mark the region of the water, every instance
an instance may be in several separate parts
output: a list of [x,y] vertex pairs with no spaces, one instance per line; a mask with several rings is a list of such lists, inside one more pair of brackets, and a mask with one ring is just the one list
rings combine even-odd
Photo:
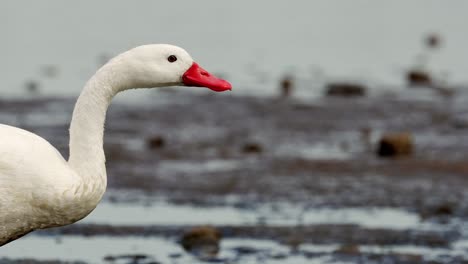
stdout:
[[[468,45],[466,29],[468,2],[460,0],[447,2],[434,0],[357,1],[295,1],[294,3],[263,1],[250,2],[245,0],[226,3],[212,0],[201,2],[163,1],[142,1],[138,4],[107,0],[98,2],[87,0],[74,3],[66,3],[56,0],[45,3],[20,0],[4,2],[0,14],[0,30],[3,40],[0,44],[0,68],[1,76],[0,95],[22,94],[26,81],[35,80],[44,92],[50,94],[77,94],[84,83],[102,63],[104,59],[134,46],[146,43],[173,43],[184,47],[208,70],[221,74],[234,83],[234,93],[247,93],[260,95],[275,94],[278,79],[285,73],[293,73],[300,77],[300,96],[318,93],[325,79],[352,79],[377,84],[378,88],[402,84],[402,74],[404,69],[416,63],[416,58],[422,54],[422,37],[429,32],[441,33],[444,41],[443,47],[429,57],[429,65],[438,77],[457,83],[467,82],[468,60],[461,56]],[[55,77],[47,73],[51,65],[58,68]]]
[[[116,239],[108,237],[86,238],[74,236],[51,238],[45,238],[34,236],[29,236],[20,241],[17,246],[9,245],[5,247],[6,253],[2,256],[14,258],[23,257],[25,258],[32,257],[43,260],[49,260],[59,258],[66,260],[78,260],[85,261],[89,263],[103,263],[103,257],[111,255],[122,255],[122,251],[126,254],[146,254],[163,263],[201,263],[189,255],[184,254],[180,246],[174,241],[161,238],[151,238],[129,237],[121,239]],[[254,255],[238,258],[231,249],[240,246],[247,247],[251,247],[259,251],[263,251],[265,255],[284,253],[288,254],[289,250],[284,246],[271,241],[240,239],[231,239],[223,241],[222,246],[225,250],[220,253],[219,257],[234,260],[228,263],[258,263],[258,256]],[[269,260],[269,263],[299,264],[310,263],[304,256],[298,255],[290,258],[278,260]],[[176,259],[169,256],[178,254],[182,256]],[[330,247],[318,247],[318,249],[328,249]],[[23,250],[26,248],[31,249],[26,252]],[[47,250],[54,247],[54,251]],[[312,246],[304,246],[308,248],[312,248]]]
[[163,202],[157,202],[150,205],[144,205],[132,203],[101,203],[90,215],[79,223],[121,225],[160,225],[164,226],[185,225],[222,225],[243,226],[259,224],[264,224],[272,226],[295,226],[300,224],[307,225],[326,223],[331,224],[355,224],[365,228],[410,229],[417,229],[423,227],[417,214],[394,208],[305,208],[289,203],[262,204],[256,205],[249,209],[236,208],[232,206],[195,207],[188,205],[176,205]]
[[[58,259],[73,261],[85,261],[89,263],[104,263],[105,256],[116,256],[136,254],[147,254],[152,260],[156,260],[162,263],[204,263],[185,253],[175,240],[156,237],[147,238],[139,237],[128,237],[116,239],[111,237],[102,236],[89,238],[78,236],[43,237],[30,235],[21,240],[3,247],[2,257],[19,258],[34,258],[40,260],[47,260]],[[302,254],[290,254],[289,247],[267,240],[241,239],[227,239],[222,242],[219,259],[231,260],[226,263],[271,263],[294,264],[328,263],[333,259],[329,256],[320,256],[309,258]],[[370,254],[409,254],[422,255],[426,261],[467,255],[466,248],[458,245],[463,243],[467,244],[467,240],[458,242],[453,248],[433,248],[407,245],[391,246],[360,246],[360,252]],[[299,251],[320,254],[329,254],[339,249],[339,245],[323,245],[305,244],[300,246]],[[251,248],[259,253],[241,256],[233,251],[237,247]],[[275,259],[271,256],[286,255],[288,258]],[[177,258],[171,257],[177,255]],[[53,251],[49,250],[54,247]]]

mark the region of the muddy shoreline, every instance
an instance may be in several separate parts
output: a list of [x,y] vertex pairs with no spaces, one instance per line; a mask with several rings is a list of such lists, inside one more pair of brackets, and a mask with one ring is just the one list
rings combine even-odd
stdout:
[[[256,205],[264,203],[287,202],[307,208],[395,208],[416,214],[423,225],[437,224],[442,229],[406,230],[370,228],[349,224],[312,224],[288,226],[248,225],[240,226],[216,225],[226,239],[267,239],[286,246],[291,243],[342,246],[331,252],[315,252],[301,251],[301,258],[313,260],[329,256],[328,263],[339,260],[355,263],[431,263],[463,263],[468,260],[468,248],[465,254],[458,253],[445,259],[437,257],[428,260],[423,253],[379,253],[356,250],[356,247],[416,246],[426,249],[436,248],[448,253],[456,243],[467,238],[468,196],[468,126],[462,117],[468,111],[467,96],[461,96],[454,100],[448,100],[435,96],[421,101],[409,96],[381,96],[362,98],[324,98],[306,102],[288,99],[243,97],[227,95],[197,94],[163,91],[137,105],[128,103],[114,103],[109,110],[106,127],[105,147],[109,180],[109,189],[104,202],[118,204],[129,203],[142,204],[151,203],[152,197],[164,197],[171,204],[199,207],[226,206],[256,210]],[[66,157],[68,141],[67,128],[73,105],[73,99],[46,98],[38,100],[0,100],[0,122],[28,129],[46,138]],[[115,225],[100,223],[96,224],[79,224],[36,232],[35,236],[47,238],[77,236],[90,238],[109,237],[151,237],[175,240],[190,226],[146,225]],[[411,133],[415,140],[415,150],[410,157],[383,159],[376,156],[376,142],[384,132],[402,131]],[[0,263],[34,263],[4,259]],[[124,194],[133,192],[141,194],[134,197]],[[295,259],[292,252],[286,259]],[[233,203],[231,196],[237,197]]]

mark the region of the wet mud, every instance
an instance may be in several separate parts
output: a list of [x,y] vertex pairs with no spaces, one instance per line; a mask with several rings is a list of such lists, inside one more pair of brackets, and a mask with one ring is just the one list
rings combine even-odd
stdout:
[[[468,191],[468,122],[464,119],[468,111],[467,95],[462,95],[451,99],[441,98],[434,94],[423,100],[418,97],[395,95],[385,95],[366,97],[322,98],[307,102],[291,99],[264,98],[163,91],[143,99],[138,103],[116,103],[111,106],[107,118],[105,144],[109,182],[105,203],[151,203],[151,197],[163,197],[171,204],[198,207],[226,206],[254,210],[258,204],[284,202],[301,206],[306,211],[312,208],[395,208],[415,214],[427,228],[397,230],[390,228],[371,228],[353,224],[298,224],[287,226],[271,226],[264,224],[234,226],[216,225],[224,239],[257,239],[274,241],[289,249],[286,253],[269,255],[266,262],[245,262],[250,263],[282,263],[299,253],[303,262],[290,263],[332,263],[339,261],[354,263],[466,263],[468,259],[468,246],[462,246],[455,251],[455,244],[468,238]],[[38,100],[0,100],[0,122],[28,129],[46,138],[67,158],[68,126],[74,99],[46,98]],[[41,231],[35,234],[40,237],[73,236],[97,237],[101,236],[120,237],[160,237],[177,240],[189,226],[153,225],[115,225],[103,223],[79,223],[71,226]],[[410,133],[414,145],[410,155],[391,157],[379,157],[377,145],[381,136],[387,132]],[[372,246],[384,248],[390,246],[416,246],[423,249],[409,252],[368,250]],[[323,252],[310,252],[297,245],[335,245],[334,250]],[[147,258],[125,260],[114,258],[115,263],[149,263]],[[43,263],[26,260],[1,259],[0,263]],[[427,250],[440,249],[442,254],[428,257]],[[231,259],[210,260],[216,263],[240,263]],[[140,193],[135,196],[121,195],[127,192]],[[262,252],[254,251],[248,254],[262,256]],[[239,249],[235,255],[247,254]]]

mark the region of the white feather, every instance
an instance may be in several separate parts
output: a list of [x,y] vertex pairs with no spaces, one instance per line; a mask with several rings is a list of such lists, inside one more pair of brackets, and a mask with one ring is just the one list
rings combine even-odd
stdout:
[[[22,129],[0,124],[0,246],[20,237],[36,229],[52,227],[70,224],[86,216],[97,206],[105,190],[107,181],[103,145],[104,124],[106,112],[111,100],[118,92],[134,88],[157,87],[171,85],[182,85],[182,76],[193,63],[192,58],[181,48],[169,45],[158,44],[141,46],[121,54],[102,67],[87,83],[76,104],[70,127],[70,156],[68,163],[55,148],[41,137]],[[168,55],[177,55],[178,63],[168,63],[167,59]]]

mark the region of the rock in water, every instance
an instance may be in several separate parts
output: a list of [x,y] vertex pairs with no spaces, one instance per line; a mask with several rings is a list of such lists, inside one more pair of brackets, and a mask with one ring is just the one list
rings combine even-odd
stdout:
[[420,70],[411,70],[407,72],[406,76],[407,82],[410,87],[419,87],[423,86],[424,87],[428,87],[432,86],[433,82],[431,75],[428,72]]
[[347,244],[340,246],[336,251],[335,249],[335,254],[348,255],[358,255],[361,253],[359,245],[353,244]]
[[165,141],[163,137],[161,136],[152,136],[154,137],[150,137],[147,141],[147,144],[148,148],[153,150],[155,149],[159,149],[164,147],[165,143]]
[[288,98],[292,94],[294,83],[293,85],[293,80],[292,76],[286,75],[288,76],[284,76],[282,80],[280,82],[281,98]]
[[378,146],[377,155],[381,157],[391,157],[408,156],[412,154],[413,150],[413,139],[410,133],[403,132],[401,133],[394,133],[384,134],[380,140]]
[[250,143],[246,143],[242,148],[242,152],[246,154],[258,154],[263,152],[263,150],[262,146],[258,143],[252,142],[248,142]]
[[185,232],[181,239],[181,243],[184,249],[188,252],[192,254],[201,259],[211,259],[216,257],[219,251],[219,246],[221,238],[221,233],[216,229],[212,227],[206,226],[199,227],[195,227]]
[[360,84],[351,83],[347,83],[343,82],[344,83],[329,83],[326,87],[326,94],[329,96],[333,96],[352,97],[365,96],[366,94],[366,87]]

